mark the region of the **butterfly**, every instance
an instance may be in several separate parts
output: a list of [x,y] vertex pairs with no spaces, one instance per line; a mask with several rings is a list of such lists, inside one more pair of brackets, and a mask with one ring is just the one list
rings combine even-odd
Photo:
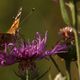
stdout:
[[13,38],[15,38],[16,33],[19,28],[20,19],[22,11],[22,8],[20,8],[16,16],[14,21],[9,30],[5,33],[0,33],[0,47],[1,45],[1,44],[6,43],[12,42],[13,40]]

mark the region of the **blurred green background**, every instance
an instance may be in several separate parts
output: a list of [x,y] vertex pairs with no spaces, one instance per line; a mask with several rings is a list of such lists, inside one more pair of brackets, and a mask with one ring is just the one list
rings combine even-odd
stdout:
[[[52,0],[4,0],[0,1],[0,32],[5,32],[9,29],[12,24],[13,20],[14,22],[14,17],[16,16],[17,12],[21,6],[23,9],[22,13],[21,22],[25,17],[25,19],[20,25],[21,29],[21,33],[25,36],[26,39],[28,39],[32,40],[36,32],[41,32],[44,36],[44,34],[48,29],[48,34],[47,49],[49,49],[55,45],[55,41],[56,43],[60,37],[58,34],[60,32],[58,32],[60,28],[65,26],[65,25],[62,19],[60,11],[59,3],[55,2]],[[37,63],[37,68],[38,66],[39,72],[40,74],[47,70],[51,65],[52,65],[52,66],[49,72],[42,78],[40,79],[43,80],[49,80],[50,76],[53,78],[55,77],[58,72],[56,68],[51,61],[48,61],[44,59],[42,60]],[[19,80],[19,79],[14,73],[14,72],[17,68],[17,64],[14,64],[14,65],[3,67],[0,68],[0,80]],[[62,73],[65,75],[66,71],[65,70],[65,66],[64,61],[60,61],[62,60],[57,56],[52,57],[54,58],[58,65]],[[76,66],[74,62],[71,63],[72,69],[71,71],[72,75],[72,80],[77,80],[77,75],[76,70],[77,72]],[[31,12],[32,8],[35,8],[35,11],[33,12]],[[77,3],[79,9],[79,2],[78,4]],[[79,26],[79,21],[78,24]],[[74,73],[75,71],[75,75]],[[78,16],[79,18],[79,15]]]

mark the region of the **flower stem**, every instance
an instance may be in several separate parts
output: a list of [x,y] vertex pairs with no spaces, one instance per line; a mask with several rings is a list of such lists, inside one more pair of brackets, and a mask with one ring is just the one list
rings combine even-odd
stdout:
[[29,80],[28,70],[26,70],[26,80]]
[[77,21],[77,9],[76,0],[74,0],[72,1],[73,5],[72,13],[74,18],[73,21],[73,25],[76,30],[78,30]]
[[61,13],[63,20],[64,21],[66,25],[70,25],[70,20],[65,6],[65,0],[59,0],[60,7]]
[[66,71],[67,80],[70,80],[70,76],[68,71]]
[[77,56],[77,62],[78,68],[79,80],[80,78],[80,55],[79,42],[78,35],[77,31],[73,28],[72,28],[74,33],[75,39],[76,50]]
[[77,9],[76,0],[70,0],[72,1],[68,1],[70,2],[65,4],[70,8],[72,19],[72,26],[77,30],[78,29],[77,24]]
[[66,76],[67,80],[71,80],[71,76],[70,69],[70,65],[71,61],[69,60],[65,60],[66,70],[66,74],[67,78]]

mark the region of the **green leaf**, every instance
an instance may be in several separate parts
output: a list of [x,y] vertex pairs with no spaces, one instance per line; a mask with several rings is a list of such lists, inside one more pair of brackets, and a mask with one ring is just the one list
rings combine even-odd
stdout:
[[42,78],[49,72],[51,67],[48,67],[50,68],[37,78],[36,79],[36,80],[40,80]]

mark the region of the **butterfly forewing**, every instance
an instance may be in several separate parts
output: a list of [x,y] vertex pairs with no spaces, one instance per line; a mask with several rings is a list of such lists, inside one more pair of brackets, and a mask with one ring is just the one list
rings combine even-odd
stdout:
[[7,33],[15,35],[16,32],[19,26],[19,19],[18,19],[14,21],[11,27],[8,31]]
[[19,27],[20,18],[22,10],[22,8],[20,8],[16,17],[15,18],[15,19],[12,25],[8,31],[7,32],[7,33],[15,35],[16,32]]

